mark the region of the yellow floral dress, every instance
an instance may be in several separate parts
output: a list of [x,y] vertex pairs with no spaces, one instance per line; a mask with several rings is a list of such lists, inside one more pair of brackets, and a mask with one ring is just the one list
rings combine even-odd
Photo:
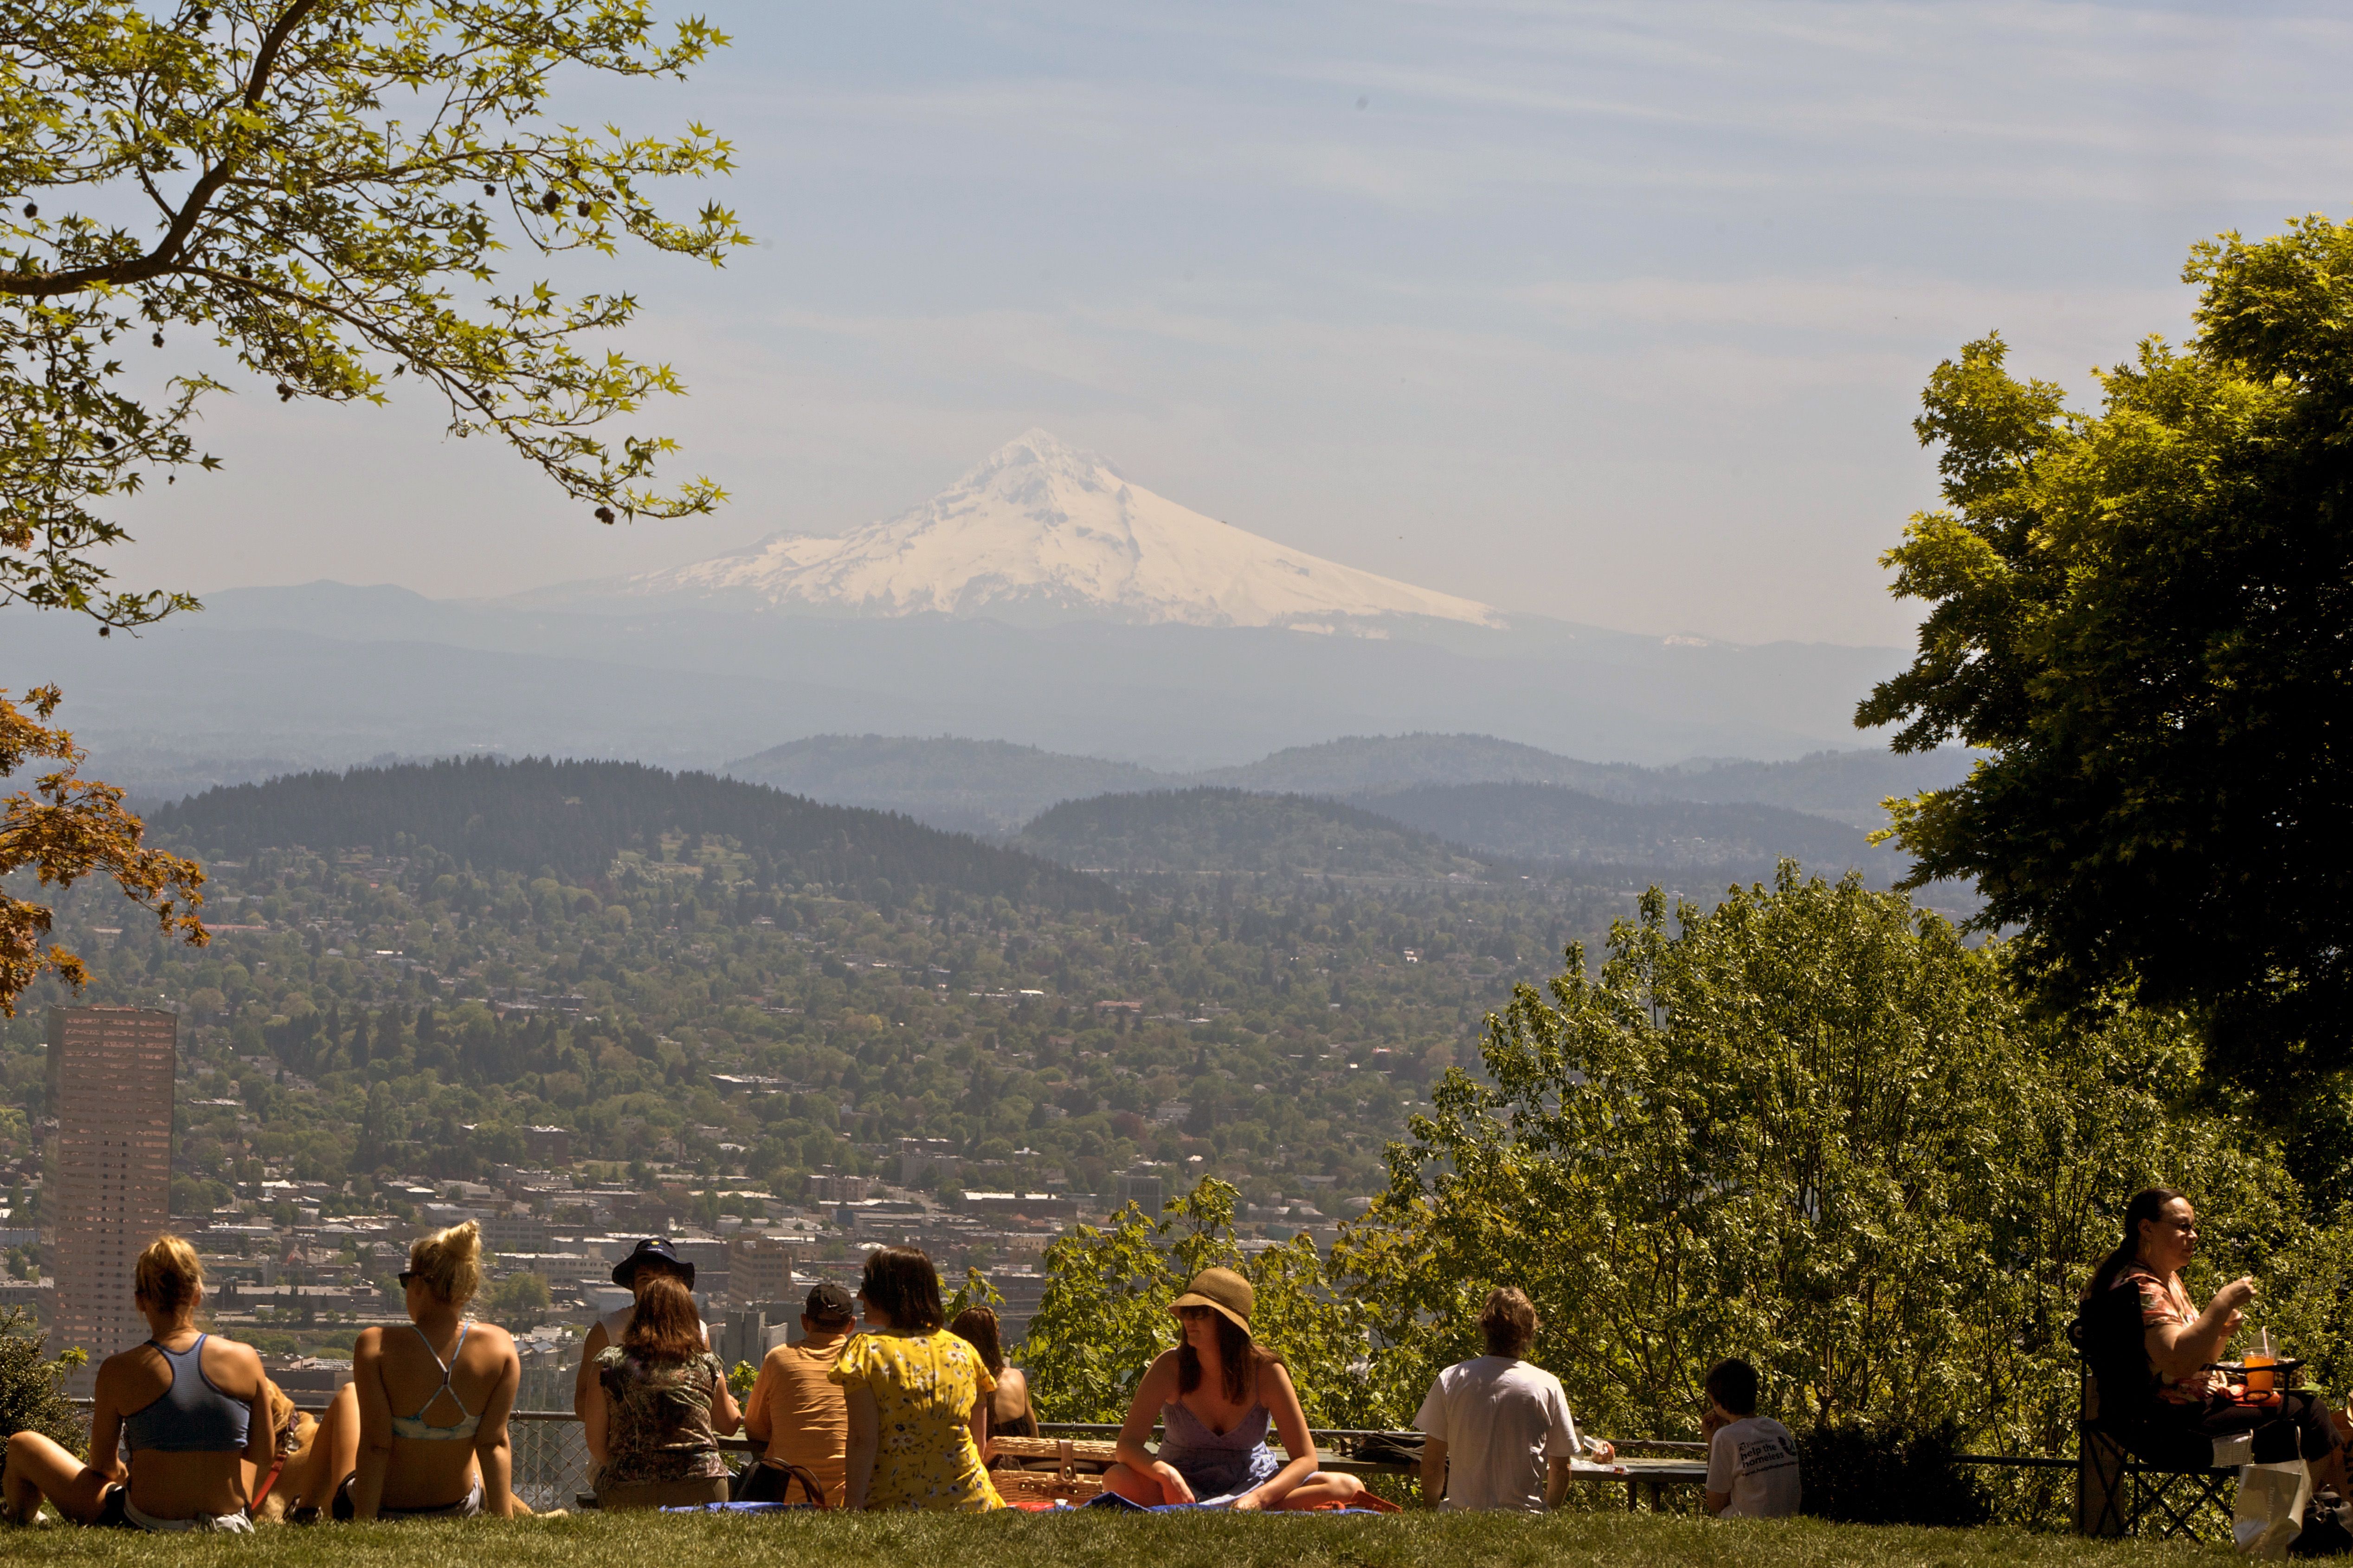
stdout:
[[844,1350],[828,1377],[847,1388],[866,1387],[875,1398],[879,1417],[878,1448],[866,1503],[870,1509],[907,1508],[951,1511],[980,1511],[1005,1507],[987,1475],[967,1422],[974,1403],[994,1391],[995,1382],[967,1342],[943,1331],[923,1335],[872,1331],[856,1336]]

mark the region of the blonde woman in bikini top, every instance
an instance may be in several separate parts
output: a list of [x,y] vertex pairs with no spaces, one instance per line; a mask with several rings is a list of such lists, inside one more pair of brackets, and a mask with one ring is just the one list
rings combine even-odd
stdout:
[[520,1363],[511,1335],[494,1325],[466,1321],[460,1314],[482,1284],[479,1228],[471,1221],[416,1242],[401,1279],[411,1322],[407,1327],[363,1330],[354,1346],[354,1379],[360,1404],[361,1443],[356,1473],[336,1500],[335,1516],[359,1519],[490,1515],[506,1517],[514,1512],[508,1421],[520,1382]]

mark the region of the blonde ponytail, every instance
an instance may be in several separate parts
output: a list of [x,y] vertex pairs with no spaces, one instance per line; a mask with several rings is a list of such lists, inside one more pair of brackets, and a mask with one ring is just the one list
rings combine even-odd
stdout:
[[478,1293],[485,1280],[479,1224],[470,1220],[413,1242],[410,1252],[410,1269],[425,1283],[436,1298],[447,1304],[462,1307]]
[[134,1268],[134,1297],[157,1310],[183,1317],[191,1314],[203,1290],[203,1271],[196,1251],[187,1241],[174,1235],[166,1234],[157,1237],[137,1258]]

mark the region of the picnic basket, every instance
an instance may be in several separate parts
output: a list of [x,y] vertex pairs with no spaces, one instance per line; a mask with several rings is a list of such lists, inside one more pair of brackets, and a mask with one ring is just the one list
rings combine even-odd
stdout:
[[1082,1439],[1008,1436],[992,1440],[997,1457],[1026,1461],[1054,1460],[1054,1468],[1000,1468],[991,1471],[991,1479],[1000,1497],[1009,1504],[1083,1504],[1103,1492],[1102,1474],[1079,1470],[1079,1464],[1107,1465],[1116,1460],[1115,1444],[1108,1441]]

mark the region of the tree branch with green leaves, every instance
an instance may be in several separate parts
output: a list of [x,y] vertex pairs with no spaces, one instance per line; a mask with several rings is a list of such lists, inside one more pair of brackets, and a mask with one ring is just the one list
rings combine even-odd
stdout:
[[[76,613],[96,620],[101,637],[197,606],[185,593],[119,585],[100,557],[128,537],[118,511],[140,490],[220,465],[194,440],[194,420],[237,371],[262,378],[282,400],[385,404],[396,386],[414,386],[446,408],[451,435],[500,439],[603,521],[703,513],[724,498],[707,477],[659,489],[655,467],[676,449],[666,437],[606,428],[683,386],[673,371],[607,346],[640,309],[630,292],[564,293],[546,279],[508,279],[505,256],[615,255],[626,240],[716,266],[748,238],[728,208],[708,202],[684,219],[666,215],[661,187],[730,173],[730,144],[698,124],[670,141],[564,123],[553,109],[565,79],[680,79],[728,40],[699,16],[659,26],[643,0],[235,0],[160,6],[126,0],[35,0],[0,30],[0,604]],[[11,810],[89,834],[89,865],[130,871],[130,891],[153,867],[117,792],[73,776],[69,765]],[[40,949],[48,911],[16,901],[0,907],[0,1006],[45,966],[72,967]],[[193,884],[169,870],[139,898],[195,933]],[[141,358],[183,331],[210,341],[215,367],[167,369]]]

